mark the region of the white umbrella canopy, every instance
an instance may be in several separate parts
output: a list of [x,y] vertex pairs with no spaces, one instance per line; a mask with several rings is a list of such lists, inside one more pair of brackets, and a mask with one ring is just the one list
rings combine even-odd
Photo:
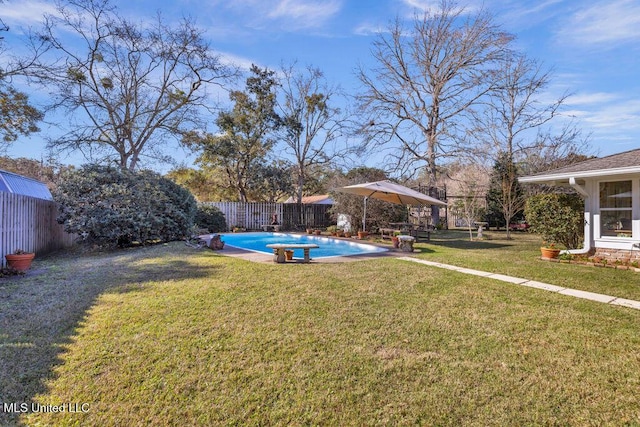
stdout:
[[385,180],[378,181],[346,186],[337,189],[337,191],[364,196],[364,203],[363,230],[365,230],[366,212],[366,204],[368,198],[374,198],[396,204],[407,205],[431,205],[446,206],[446,203],[437,199],[424,194],[407,187]]

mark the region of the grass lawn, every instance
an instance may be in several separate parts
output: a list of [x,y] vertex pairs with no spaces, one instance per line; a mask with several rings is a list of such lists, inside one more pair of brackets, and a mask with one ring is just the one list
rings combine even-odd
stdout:
[[[279,265],[253,263],[189,248],[180,242],[143,249],[79,256],[66,255],[37,259],[30,276],[0,281],[0,402],[37,403],[43,408],[70,403],[80,412],[15,414],[0,413],[0,425],[221,425],[613,425],[640,425],[638,390],[640,386],[640,311],[617,307],[387,258],[340,264]],[[638,283],[638,276],[630,272],[537,262],[533,243],[527,240],[475,242],[482,248],[442,235],[429,244],[420,244],[421,257],[485,269],[505,267],[500,272],[568,285],[581,273],[585,281],[610,282],[623,292],[626,282]],[[488,259],[492,251],[498,260]]]
[[415,247],[422,252],[416,257],[484,271],[504,274],[576,289],[599,293],[640,301],[640,273],[575,264],[560,264],[539,260],[541,239],[533,234],[521,232],[512,232],[513,240],[506,240],[504,231],[492,231],[484,233],[488,240],[470,242],[468,232],[458,230],[434,233],[429,244],[421,243]]

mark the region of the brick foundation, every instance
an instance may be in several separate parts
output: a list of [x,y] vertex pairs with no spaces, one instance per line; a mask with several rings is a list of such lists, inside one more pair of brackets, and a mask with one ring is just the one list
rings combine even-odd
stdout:
[[595,254],[593,254],[593,258],[605,259],[609,261],[631,262],[636,261],[640,262],[640,250],[626,250],[618,249],[600,248],[596,248]]

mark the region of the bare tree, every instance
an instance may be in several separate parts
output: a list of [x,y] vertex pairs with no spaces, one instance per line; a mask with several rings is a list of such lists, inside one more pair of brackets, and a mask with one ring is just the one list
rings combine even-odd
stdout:
[[542,103],[540,99],[551,81],[551,72],[543,70],[539,63],[517,53],[510,53],[495,74],[497,84],[487,94],[478,111],[473,114],[475,126],[471,128],[472,139],[480,141],[478,155],[485,154],[491,156],[490,160],[496,160],[497,153],[504,153],[515,162],[532,149],[538,150],[551,143],[549,138],[536,137],[536,133],[557,116],[568,94],[564,93],[551,103]]
[[297,70],[294,64],[289,66],[283,66],[282,73],[282,86],[283,100],[279,104],[280,115],[283,122],[283,140],[286,145],[286,150],[294,155],[295,175],[295,193],[297,202],[301,203],[303,195],[303,189],[308,176],[308,170],[317,165],[326,164],[338,155],[343,154],[346,147],[338,147],[337,143],[344,134],[346,119],[341,109],[331,105],[336,103],[340,93],[338,88],[329,84],[326,80],[322,71],[309,65],[304,71]]
[[395,167],[404,172],[413,167],[426,167],[429,187],[435,185],[438,158],[457,153],[459,126],[456,120],[492,88],[493,76],[513,37],[498,28],[489,14],[483,10],[468,16],[453,1],[443,0],[438,10],[415,17],[412,27],[408,33],[397,20],[387,35],[381,33],[372,50],[376,65],[371,71],[360,69],[357,74],[365,89],[358,97],[360,107],[366,115],[363,131],[371,143],[389,147],[388,157],[395,160]]
[[58,14],[45,16],[44,28],[31,39],[43,40],[50,54],[29,75],[45,87],[53,89],[53,107],[63,108],[69,116],[69,130],[63,137],[50,141],[50,146],[62,150],[80,149],[91,160],[114,161],[123,169],[135,169],[143,156],[162,161],[170,161],[164,150],[167,140],[178,137],[188,126],[205,125],[198,121],[200,109],[207,105],[207,88],[210,84],[221,85],[236,76],[236,70],[225,65],[211,49],[191,20],[183,19],[178,26],[169,27],[159,14],[154,21],[138,24],[123,19],[109,0],[70,0],[59,6]]
[[513,217],[524,209],[526,193],[520,189],[517,180],[520,173],[518,165],[528,162],[528,157],[537,158],[541,155],[554,157],[561,153],[569,154],[579,152],[581,145],[579,131],[570,123],[565,125],[561,133],[553,136],[547,125],[558,116],[568,94],[563,93],[551,103],[543,103],[541,99],[551,80],[551,72],[543,70],[539,63],[520,54],[512,53],[505,58],[502,66],[496,72],[497,83],[485,98],[474,118],[475,126],[472,130],[470,139],[481,141],[476,152],[479,156],[486,155],[495,163],[493,181],[497,180],[491,193],[492,204],[499,204],[506,224],[507,238],[510,238],[510,223]]
[[304,217],[305,210],[301,208],[303,195],[311,173],[316,167],[326,165],[339,155],[345,153],[344,147],[339,148],[338,143],[344,135],[346,119],[341,109],[335,106],[341,94],[339,88],[327,82],[321,70],[312,66],[299,70],[294,63],[288,66],[282,65],[282,99],[279,105],[279,111],[282,121],[282,140],[285,145],[285,151],[293,156],[294,191],[295,199],[299,206],[299,223],[304,224],[308,221]]

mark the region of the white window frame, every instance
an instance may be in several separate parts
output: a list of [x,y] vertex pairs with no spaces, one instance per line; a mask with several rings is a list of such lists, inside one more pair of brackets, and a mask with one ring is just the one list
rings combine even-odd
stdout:
[[[597,218],[594,218],[597,227],[596,238],[601,240],[605,239],[607,240],[612,239],[616,241],[627,241],[631,239],[638,239],[639,236],[635,223],[636,214],[639,208],[638,185],[638,180],[630,178],[622,178],[618,179],[609,179],[598,181],[596,186],[597,202]],[[601,184],[617,182],[624,182],[626,181],[631,182],[631,207],[626,208],[601,208],[600,191]],[[619,212],[621,211],[626,211],[631,212],[631,228],[632,234],[629,236],[625,236],[603,235],[602,230],[602,212]]]

